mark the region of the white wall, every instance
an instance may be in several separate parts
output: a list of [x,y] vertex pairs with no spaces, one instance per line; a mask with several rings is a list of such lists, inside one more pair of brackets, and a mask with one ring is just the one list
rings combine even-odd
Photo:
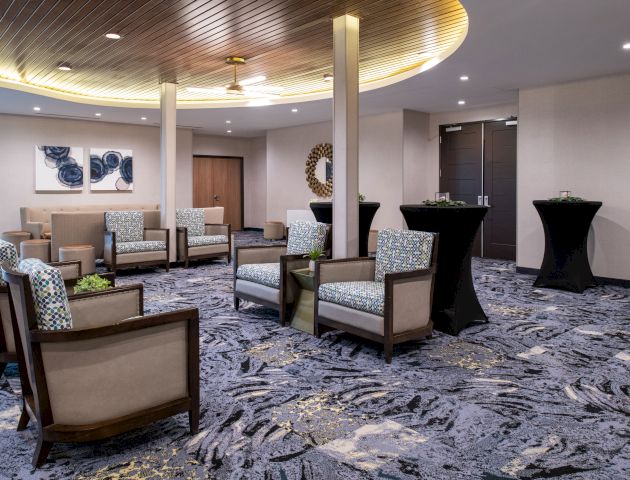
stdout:
[[[367,200],[380,202],[381,206],[373,222],[373,228],[402,227],[402,217],[398,208],[403,199],[403,146],[403,116],[402,111],[378,115],[361,117],[359,124],[360,135],[359,150],[359,191],[365,195]],[[321,123],[267,131],[267,219],[286,222],[286,209],[308,209],[309,200],[317,197],[310,190],[306,182],[305,163],[311,148],[320,143],[330,143],[332,139],[332,122]]]
[[594,275],[613,278],[630,279],[630,186],[630,75],[623,75],[520,91],[519,98],[518,161],[518,235],[517,264],[523,267],[540,268],[544,249],[544,237],[541,222],[532,204],[534,199],[546,199],[557,195],[560,190],[571,190],[573,194],[591,200],[600,200],[604,204],[593,222],[589,245],[589,254]]
[[[266,138],[251,138],[227,137],[195,134],[192,138],[192,155],[232,156],[243,158],[244,210],[244,227],[263,228],[266,217],[266,193],[267,189],[266,168]],[[192,191],[192,176],[188,188]]]
[[408,204],[420,203],[434,194],[427,190],[432,183],[427,177],[427,172],[434,171],[429,165],[430,115],[426,113],[408,110],[403,110],[403,203]]
[[[89,204],[160,203],[160,156],[159,127],[124,125],[109,123],[11,115],[0,115],[0,144],[2,151],[0,158],[0,177],[4,180],[1,190],[0,231],[20,229],[19,207],[26,206]],[[82,147],[84,152],[85,189],[79,193],[34,193],[34,146],[44,144]],[[93,193],[89,192],[89,147],[108,147],[134,150],[134,192]],[[192,130],[180,129],[177,135],[178,149],[177,206],[186,206],[190,201],[190,193],[181,186],[192,181],[191,152]]]

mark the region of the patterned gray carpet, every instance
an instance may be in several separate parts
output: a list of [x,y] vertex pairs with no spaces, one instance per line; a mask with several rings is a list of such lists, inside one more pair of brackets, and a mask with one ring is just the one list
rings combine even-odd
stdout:
[[[190,437],[185,414],[106,441],[80,445],[55,445],[47,465],[37,472],[29,466],[34,446],[34,426],[18,434],[15,429],[19,414],[16,369],[0,379],[0,478],[79,478],[102,479],[142,478],[295,479],[524,479],[547,478],[580,479],[630,479],[630,291],[619,287],[597,287],[581,295],[533,288],[531,276],[516,274],[512,263],[474,260],[475,285],[491,323],[470,327],[457,338],[438,333],[432,339],[397,347],[392,365],[386,365],[378,347],[342,334],[329,334],[320,340],[296,330],[278,327],[275,312],[247,303],[238,314],[232,308],[232,269],[217,261],[190,268],[122,275],[118,283],[144,282],[147,310],[153,312],[198,305],[201,313],[201,344],[202,406],[201,433]],[[259,240],[251,234],[238,238],[243,243]]]

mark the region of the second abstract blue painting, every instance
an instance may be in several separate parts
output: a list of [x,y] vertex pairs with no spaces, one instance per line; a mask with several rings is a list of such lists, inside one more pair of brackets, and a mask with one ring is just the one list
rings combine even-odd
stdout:
[[91,191],[133,191],[133,154],[132,150],[122,149],[112,149],[90,148],[90,179]]

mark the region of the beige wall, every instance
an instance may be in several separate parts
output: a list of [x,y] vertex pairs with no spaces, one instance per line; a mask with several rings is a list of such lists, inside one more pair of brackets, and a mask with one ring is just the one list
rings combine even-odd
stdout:
[[[234,156],[243,158],[244,210],[244,227],[262,228],[264,226],[266,210],[266,138],[251,138],[227,137],[195,134],[192,138],[192,155]],[[188,189],[192,191],[192,174]]]
[[536,268],[540,267],[544,250],[544,238],[541,222],[532,204],[533,200],[556,196],[560,190],[571,190],[573,194],[592,200],[601,200],[604,204],[593,222],[589,242],[589,255],[595,275],[615,278],[630,279],[630,189],[630,75],[624,75],[521,91],[519,97],[518,159],[518,266]]
[[427,176],[427,172],[433,170],[428,168],[430,139],[429,131],[430,115],[426,113],[408,110],[403,110],[403,204],[419,203],[433,195],[428,189],[433,182]]
[[[0,192],[2,207],[0,211],[0,231],[15,229],[20,227],[19,206],[36,206],[56,204],[101,204],[160,203],[160,180],[159,127],[124,125],[110,123],[10,115],[0,115],[0,143],[2,150],[0,157],[0,176],[3,180]],[[134,150],[134,192],[91,193],[87,183],[81,193],[34,193],[34,146],[44,144],[82,147],[84,151],[84,163],[85,181],[89,183],[89,147],[108,147]],[[191,162],[192,130],[180,129],[177,135],[178,176],[177,180],[178,190],[176,200],[178,206],[187,206],[190,201],[190,193],[181,187],[192,179]]]
[[[360,135],[359,154],[360,158],[359,189],[366,197],[368,201],[379,201],[381,206],[373,222],[374,228],[395,227],[402,227],[402,216],[398,210],[403,198],[402,180],[403,176],[402,152],[403,124],[403,116],[402,111],[391,113],[361,117],[359,124]],[[311,148],[320,143],[330,143],[332,139],[332,122],[314,124],[274,130],[267,132],[267,219],[286,222],[286,209],[308,209],[309,200],[315,198],[315,194],[311,192],[306,183],[305,162]]]

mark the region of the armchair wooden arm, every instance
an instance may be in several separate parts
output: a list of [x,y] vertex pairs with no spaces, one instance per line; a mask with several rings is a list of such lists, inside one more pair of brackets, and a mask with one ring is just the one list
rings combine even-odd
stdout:
[[360,257],[358,258],[323,260],[316,262],[315,275],[315,283],[317,287],[321,284],[327,283],[351,281],[374,281],[375,273],[375,259],[368,257]]
[[87,292],[74,295],[69,297],[69,301],[73,322],[73,330],[82,329],[114,324],[121,321],[144,314],[143,297],[143,284],[127,285],[96,292]]

